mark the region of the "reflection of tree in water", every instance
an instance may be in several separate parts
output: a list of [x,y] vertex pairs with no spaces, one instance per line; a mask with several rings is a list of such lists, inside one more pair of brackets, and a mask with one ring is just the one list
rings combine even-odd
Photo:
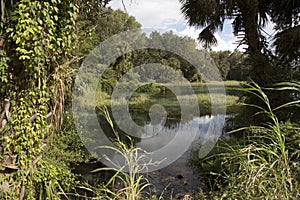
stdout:
[[[148,112],[147,112],[143,109],[144,110],[138,109],[134,109],[130,110],[130,114],[133,121],[137,124],[142,127],[144,127],[143,130],[147,130],[147,126],[149,129],[149,125],[152,121],[152,124],[157,125],[161,124],[164,127],[170,127],[174,125],[175,124],[180,122],[180,118],[167,118],[167,113],[161,111],[160,105],[154,105],[154,107],[152,103],[152,105],[147,105],[146,111],[149,106]],[[116,137],[114,132],[107,120],[106,118],[100,110],[96,111],[99,124],[107,138],[111,139],[112,142]],[[134,142],[135,143],[137,143],[141,141],[140,137],[136,137],[129,135],[130,133],[127,133],[121,130],[117,124],[113,121],[115,131],[119,134],[120,138],[124,143],[129,144],[130,140],[129,140],[128,136],[130,136]],[[125,120],[119,123],[122,123],[128,124],[128,119],[127,119],[123,119]],[[111,110],[112,109],[108,108],[110,115],[111,117],[112,115]],[[154,131],[154,133],[156,132],[158,131]]]
[[[106,118],[100,110],[97,110],[97,116],[99,124],[101,127],[106,137],[110,139],[112,141],[116,140],[117,138],[111,126],[108,122]],[[126,136],[128,136],[126,132],[125,134],[113,120],[113,122],[115,131],[117,132],[120,138],[120,140],[126,144],[128,144],[130,143],[130,139]],[[135,143],[139,141],[141,139],[136,137],[130,136],[133,142]],[[110,108],[109,110],[110,116],[112,116]]]
[[[114,128],[119,134],[121,140],[129,145],[130,140],[128,139],[128,135],[133,139],[134,145],[141,147],[148,151],[158,149],[166,145],[173,139],[176,134],[185,134],[188,132],[197,132],[197,137],[193,144],[193,148],[199,148],[199,146],[204,146],[204,143],[212,144],[222,133],[222,127],[218,125],[218,121],[220,121],[223,116],[209,116],[195,117],[188,121],[180,123],[180,119],[177,118],[169,120],[165,119],[166,115],[161,111],[160,105],[154,105],[149,113],[144,112],[134,113],[136,115],[132,115],[133,120],[138,120],[142,124],[143,130],[145,135],[141,135],[141,137],[134,137],[129,134],[124,132],[114,123]],[[108,138],[113,139],[117,139],[110,125],[102,114],[99,111],[97,114],[99,123],[105,134]],[[124,123],[127,123],[125,119]]]

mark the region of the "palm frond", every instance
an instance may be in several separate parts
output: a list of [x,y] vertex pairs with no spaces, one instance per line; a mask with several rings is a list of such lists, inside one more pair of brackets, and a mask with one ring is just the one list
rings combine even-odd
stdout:
[[198,40],[202,43],[205,48],[206,48],[212,45],[216,45],[217,44],[217,40],[215,36],[214,37],[214,32],[212,30],[210,26],[209,26],[205,28],[204,28],[199,35]]
[[288,29],[280,32],[275,35],[275,40],[274,45],[276,48],[276,52],[282,60],[286,61],[287,62],[294,62],[295,64],[299,64],[300,62],[300,58],[299,54],[300,50],[300,46],[294,44],[300,44],[300,25],[293,28]]

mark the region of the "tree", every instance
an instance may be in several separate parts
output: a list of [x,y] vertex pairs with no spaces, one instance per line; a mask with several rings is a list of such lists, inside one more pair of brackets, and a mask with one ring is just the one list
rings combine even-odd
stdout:
[[287,56],[289,61],[299,59],[299,55],[296,55],[297,50],[299,50],[299,43],[293,43],[293,45],[284,45],[290,42],[287,38],[288,34],[292,34],[293,41],[298,42],[297,32],[299,34],[299,28],[298,24],[299,18],[299,1],[286,1],[254,0],[180,0],[182,7],[182,11],[189,23],[189,25],[204,28],[199,35],[199,40],[207,47],[218,42],[213,34],[218,30],[222,30],[225,20],[232,19],[233,23],[234,34],[242,37],[241,43],[248,45],[247,52],[252,63],[254,71],[253,79],[264,85],[274,81],[269,73],[275,71],[272,67],[268,56],[271,52],[268,50],[265,36],[262,33],[262,29],[268,21],[274,22],[278,31],[279,31],[276,35],[274,45],[276,46],[277,52],[283,58]]
[[276,48],[276,51],[282,61],[290,63],[294,66],[299,66],[300,60],[299,52],[300,50],[300,37],[299,39],[300,31],[300,15],[299,17],[300,1],[289,0],[283,1],[278,0],[274,0],[272,3],[272,9],[270,14],[272,18],[272,21],[276,24],[275,28],[278,32],[275,36],[275,40],[274,44]]
[[249,76],[252,68],[251,67],[247,62],[247,56],[241,52],[240,51],[236,51],[232,52],[227,50],[228,51],[211,51],[210,54],[212,58],[217,66],[220,72],[223,79],[224,80],[233,80],[246,81],[250,79],[250,77]]
[[[137,22],[135,18],[120,10],[113,10],[110,8],[103,7],[98,5],[99,8],[94,12],[90,14],[90,11],[82,10],[77,19],[76,24],[76,43],[75,48],[72,53],[79,57],[87,55],[92,50],[103,41],[108,38],[115,34],[128,30],[139,29],[141,26],[141,24]],[[84,5],[82,9],[86,7],[84,7]]]
[[[150,34],[149,42],[153,45],[163,48],[168,49],[173,49],[180,54],[184,56],[187,60],[182,58],[180,55],[175,55],[171,52],[155,51],[158,55],[153,57],[156,57],[156,62],[160,62],[163,57],[163,64],[168,64],[175,69],[183,73],[185,78],[190,81],[200,81],[201,77],[200,73],[192,66],[193,65],[186,60],[190,61],[196,58],[201,58],[201,51],[197,49],[197,45],[195,40],[187,36],[183,37],[176,35],[171,31],[161,34],[157,33],[159,32],[154,32]],[[165,61],[168,60],[168,62]]]
[[[75,129],[69,116],[65,112],[63,117],[63,112],[69,105],[67,100],[70,95],[73,71],[69,64],[78,62],[78,57],[83,57],[103,40],[121,31],[138,28],[140,24],[136,22],[134,18],[121,11],[115,11],[105,7],[110,0],[89,0],[85,1],[75,0],[47,0],[43,1],[35,0],[8,1],[0,0],[0,7],[0,113],[0,164],[1,168],[0,179],[0,199],[58,199],[60,190],[71,191],[76,184],[74,175],[71,171],[70,160],[83,161],[82,149],[83,145],[76,135]],[[71,151],[68,145],[72,145]]]
[[226,80],[228,72],[229,72],[231,66],[229,61],[229,57],[231,53],[230,51],[219,51],[217,52],[211,52],[210,56],[211,55],[215,62],[215,63],[220,71],[221,75],[223,80]]
[[247,62],[247,55],[243,54],[242,52],[236,51],[229,56],[228,61],[230,64],[230,69],[227,75],[227,80],[231,80],[246,81],[250,79],[250,73],[252,69],[251,65]]
[[224,23],[226,19],[234,19],[233,25],[234,31],[236,35],[240,33],[245,34],[244,38],[245,42],[249,47],[249,51],[254,52],[260,52],[263,46],[261,40],[259,26],[264,25],[267,19],[267,10],[262,7],[261,3],[254,0],[249,0],[245,1],[241,0],[225,0],[227,1],[212,0],[208,1],[204,0],[179,0],[182,4],[182,11],[187,19],[190,26],[205,27],[199,35],[199,39],[206,46],[218,43],[214,35],[215,31],[222,30]]

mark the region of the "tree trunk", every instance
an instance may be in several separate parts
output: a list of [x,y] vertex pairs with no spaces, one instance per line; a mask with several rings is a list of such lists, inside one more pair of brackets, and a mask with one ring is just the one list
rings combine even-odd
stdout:
[[261,86],[264,86],[274,82],[271,77],[270,70],[270,61],[267,56],[262,53],[263,48],[263,44],[260,38],[260,33],[258,21],[259,14],[258,5],[258,0],[239,0],[238,3],[241,13],[243,21],[243,24],[245,35],[246,44],[249,46],[247,50],[250,56],[250,61],[253,68],[251,75],[251,78]]

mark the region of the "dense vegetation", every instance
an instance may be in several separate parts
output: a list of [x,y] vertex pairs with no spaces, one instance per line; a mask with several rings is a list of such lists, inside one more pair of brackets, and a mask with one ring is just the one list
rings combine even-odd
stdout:
[[[133,165],[131,174],[119,171],[105,184],[101,177],[96,181],[90,181],[90,177],[82,174],[78,169],[82,166],[93,164],[93,158],[87,151],[77,135],[70,110],[71,102],[71,88],[76,72],[85,56],[101,42],[115,34],[128,30],[140,29],[141,25],[134,18],[123,12],[106,7],[110,0],[90,0],[86,1],[74,0],[14,0],[8,1],[0,0],[0,126],[0,199],[64,199],[73,198],[84,199],[88,198],[109,199],[142,199],[143,189],[150,186],[139,172],[139,166]],[[183,12],[191,25],[205,27],[198,38],[208,46],[216,42],[213,33],[222,27],[225,19],[234,19],[234,34],[243,36],[241,42],[248,46],[246,53],[223,51],[210,53],[220,71],[223,80],[256,81],[230,91],[232,95],[231,105],[241,101],[245,109],[232,108],[232,112],[241,112],[236,121],[237,126],[246,126],[232,132],[231,139],[220,141],[209,157],[194,162],[200,169],[206,172],[204,176],[210,187],[206,194],[195,194],[195,198],[236,199],[299,199],[300,164],[299,103],[300,90],[299,79],[299,1],[263,1],[249,0],[215,1],[189,0],[181,0]],[[99,110],[104,113],[109,122],[109,111],[103,108],[117,81],[132,68],[147,63],[159,63],[174,68],[195,86],[208,82],[189,62],[170,52],[148,49],[143,49],[120,56],[106,71],[100,83]],[[148,37],[141,32],[140,41],[176,48],[192,57],[202,57],[204,51],[197,49],[195,40],[187,37],[180,37],[171,32],[162,33],[154,32]],[[160,101],[149,101],[149,97],[157,97],[165,91],[154,84],[140,88],[131,104],[141,108],[144,102],[154,104]],[[271,48],[262,32],[262,28],[268,20],[273,22],[277,31],[274,39],[275,53]],[[116,138],[123,156],[135,155],[139,149],[126,145]],[[207,109],[210,100],[200,92],[198,97],[201,104],[207,103],[203,109]],[[240,98],[236,96],[238,90],[246,93]],[[118,181],[122,180],[123,187],[115,187]],[[97,171],[110,171],[113,169],[101,168]],[[136,161],[129,159],[129,165]],[[209,114],[209,108],[205,114]]]
[[141,26],[132,18],[120,11],[115,11],[104,7],[109,1],[63,1],[59,0],[39,1],[1,1],[1,7],[0,52],[1,56],[0,65],[1,80],[0,85],[1,91],[1,143],[0,147],[1,155],[0,195],[2,199],[60,199],[67,192],[73,191],[78,184],[79,177],[72,172],[77,163],[87,161],[89,157],[77,135],[72,120],[72,116],[66,112],[69,106],[72,80],[74,69],[78,68],[80,59],[97,44],[106,38],[127,28],[136,28]]
[[[216,199],[299,199],[299,128],[299,75],[295,71],[299,70],[299,23],[299,2],[293,1],[257,1],[247,0],[213,1],[191,0],[181,0],[182,10],[191,26],[205,27],[199,35],[199,39],[207,46],[218,43],[213,32],[223,29],[223,25],[226,19],[233,19],[233,34],[241,38],[240,43],[247,45],[246,53],[248,62],[251,67],[250,78],[257,82],[245,85],[246,97],[244,110],[240,112],[235,125],[246,126],[235,130],[229,140],[220,141],[212,155],[199,162],[200,166],[207,170],[207,179],[211,185],[211,198]],[[270,21],[275,24],[276,33],[271,44],[262,28]],[[275,46],[275,51],[270,50]],[[288,83],[284,81],[293,81]]]
[[[300,140],[299,123],[293,123],[289,121],[280,121],[276,115],[275,112],[288,106],[295,105],[299,105],[299,100],[289,102],[278,107],[270,106],[270,100],[263,90],[256,83],[246,84],[243,91],[257,97],[265,107],[249,104],[243,104],[247,106],[259,108],[259,112],[254,115],[262,115],[269,122],[265,122],[258,124],[240,128],[229,132],[232,136],[230,139],[221,139],[211,153],[205,158],[200,160],[196,160],[195,163],[202,170],[207,182],[210,187],[210,194],[213,199],[299,199],[299,161],[300,156],[299,145]],[[278,90],[289,90],[299,92],[299,83],[281,83],[271,90],[278,93]]]

